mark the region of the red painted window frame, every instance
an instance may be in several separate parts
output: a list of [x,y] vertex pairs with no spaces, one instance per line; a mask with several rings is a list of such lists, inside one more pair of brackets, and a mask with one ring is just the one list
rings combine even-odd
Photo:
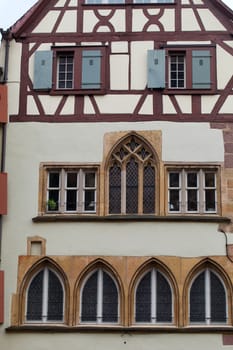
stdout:
[[[167,94],[196,94],[200,95],[209,94],[215,94],[217,89],[217,85],[216,62],[216,50],[215,46],[211,45],[204,45],[196,46],[194,45],[187,47],[179,45],[175,46],[167,46],[166,49],[166,87],[164,91]],[[210,63],[210,70],[211,80],[212,84],[210,89],[196,89],[192,88],[192,52],[193,50],[197,51],[208,50],[210,51],[211,58]],[[185,57],[185,64],[186,78],[185,83],[186,83],[184,88],[173,88],[169,87],[170,83],[169,78],[169,61],[170,55],[175,53],[184,53]]]
[[7,173],[0,173],[0,215],[7,215]]
[[[52,84],[52,88],[50,92],[51,95],[92,95],[105,94],[109,83],[109,70],[109,62],[107,48],[106,46],[68,46],[64,47],[60,46],[55,46],[57,47],[52,47],[53,52],[53,61]],[[85,49],[85,51],[92,50],[100,50],[102,55],[101,62],[101,89],[82,89],[81,86],[82,64],[79,63],[82,62],[82,53]],[[58,64],[59,54],[64,53],[74,53],[74,69],[73,80],[74,86],[70,89],[61,89],[57,87],[58,83],[57,74],[58,76]]]

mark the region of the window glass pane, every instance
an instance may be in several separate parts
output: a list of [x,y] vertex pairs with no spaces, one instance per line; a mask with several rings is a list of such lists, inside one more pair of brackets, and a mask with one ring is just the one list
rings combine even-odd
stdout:
[[220,280],[215,274],[211,272],[210,274],[211,280],[211,322],[224,323],[226,323],[226,297],[224,287]]
[[95,172],[91,173],[92,172],[89,172],[85,174],[85,187],[95,187],[95,180],[96,176]]
[[62,321],[63,319],[63,289],[60,281],[58,277],[53,272],[49,270],[49,275],[48,296],[48,313],[47,320],[50,321]]
[[192,173],[188,172],[187,175],[187,187],[195,187],[195,189],[198,185],[198,179],[197,174],[196,172]]
[[151,322],[151,272],[149,272],[142,278],[137,288],[136,293],[136,303],[135,307],[136,309],[136,313],[135,318],[136,322]]
[[157,314],[157,322],[172,322],[172,296],[171,289],[169,284],[163,275],[157,271],[157,292],[156,290],[157,298],[156,306]]
[[138,213],[138,165],[135,161],[134,158],[131,158],[126,167],[126,213],[130,214],[134,214]]
[[63,54],[59,54],[58,59],[58,82],[57,84],[58,88],[68,89],[73,87],[73,63],[74,57],[73,53],[65,53]]
[[215,190],[213,189],[211,190],[205,190],[205,211],[211,211],[209,212],[214,211],[214,212],[216,211],[216,207]]
[[197,211],[198,209],[198,194],[197,190],[188,190],[187,193],[187,210],[190,211]]
[[84,199],[85,203],[84,204],[84,210],[87,211],[95,211],[95,190],[85,190]]
[[28,290],[27,297],[27,315],[26,317],[28,321],[42,321],[42,306],[43,286],[43,276],[44,272],[43,270],[37,274],[33,279]]
[[180,190],[170,190],[169,193],[169,211],[180,211]]
[[77,173],[75,172],[68,172],[67,175],[67,187],[71,187],[76,188],[77,186]]
[[180,173],[169,173],[169,187],[180,187]]
[[109,173],[109,213],[112,214],[119,214],[121,211],[121,168],[116,164],[114,164],[114,166],[110,168]]
[[105,322],[118,322],[118,293],[117,288],[113,280],[107,273],[103,272],[103,310],[102,321]]
[[199,322],[204,323],[205,321],[205,272],[202,272],[195,280],[192,285],[190,292],[190,322]]
[[205,173],[205,187],[215,187],[215,173],[211,173],[207,172],[209,173]]
[[82,306],[81,321],[86,322],[96,322],[97,318],[97,277],[98,273],[97,271],[91,275],[85,284],[85,285],[82,292]]
[[50,172],[49,175],[49,187],[52,188],[59,188],[60,182],[60,173],[58,172]]
[[143,213],[146,214],[154,213],[155,211],[155,168],[150,165],[149,165],[144,168],[143,191]]
[[47,210],[50,211],[56,211],[58,210],[59,200],[59,190],[50,190],[48,191],[48,195]]
[[67,190],[66,193],[66,211],[76,211],[77,207],[77,190]]

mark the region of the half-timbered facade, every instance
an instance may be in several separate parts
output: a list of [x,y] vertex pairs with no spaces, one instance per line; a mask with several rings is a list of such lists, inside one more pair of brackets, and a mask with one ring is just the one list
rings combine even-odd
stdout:
[[8,30],[3,32],[1,64],[5,76],[0,87],[8,86],[9,123],[7,127],[5,170],[8,174],[8,215],[3,217],[1,270],[5,271],[4,321],[0,328],[1,344],[8,349],[62,349],[66,347],[81,349],[146,349],[198,349],[219,350],[233,344],[233,150],[233,12],[219,0],[40,0],[17,22]]

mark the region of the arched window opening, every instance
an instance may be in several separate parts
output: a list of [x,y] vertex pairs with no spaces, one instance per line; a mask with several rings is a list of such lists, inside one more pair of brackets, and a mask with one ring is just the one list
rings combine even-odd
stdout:
[[190,298],[189,302],[190,306],[190,323],[214,324],[225,323],[227,322],[227,308],[226,293],[225,288],[223,283],[216,273],[208,269],[206,269],[197,276],[194,280],[191,286],[190,291]]
[[141,140],[135,136],[130,136],[119,145],[115,149],[112,153],[110,160],[109,173],[109,214],[154,214],[156,209],[155,202],[155,184],[156,180],[155,161],[153,153]]
[[46,267],[34,276],[28,288],[27,293],[27,302],[26,321],[31,322],[63,322],[64,306],[64,295],[63,286],[57,274],[53,271]]
[[88,278],[84,284],[81,295],[81,322],[94,323],[118,323],[119,317],[119,302],[118,289],[116,284],[112,277],[108,273],[102,269],[98,269],[93,273]]
[[161,323],[173,323],[173,309],[172,292],[171,287],[167,279],[161,272],[154,268],[142,277],[137,286],[135,294],[135,323],[150,323],[154,324]]

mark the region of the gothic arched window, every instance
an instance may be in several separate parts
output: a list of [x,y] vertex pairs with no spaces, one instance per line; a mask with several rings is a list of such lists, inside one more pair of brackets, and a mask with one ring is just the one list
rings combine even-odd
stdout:
[[111,155],[109,167],[109,214],[154,214],[156,210],[156,170],[154,154],[148,145],[136,136],[133,135],[128,137],[114,149]]

